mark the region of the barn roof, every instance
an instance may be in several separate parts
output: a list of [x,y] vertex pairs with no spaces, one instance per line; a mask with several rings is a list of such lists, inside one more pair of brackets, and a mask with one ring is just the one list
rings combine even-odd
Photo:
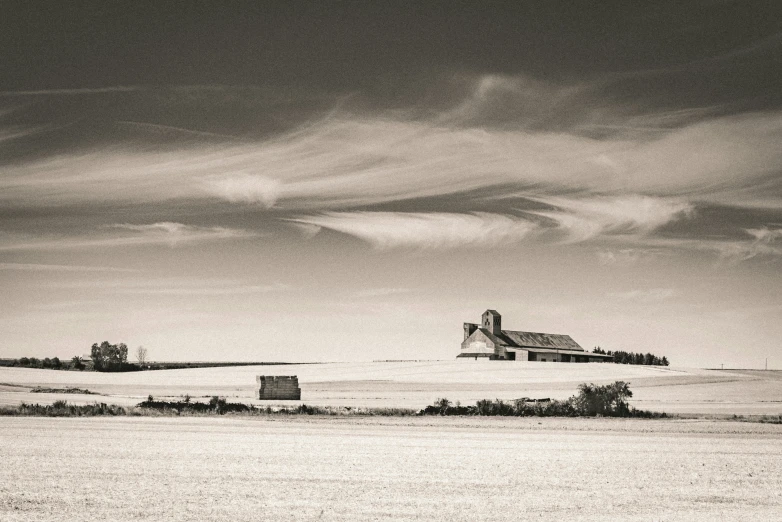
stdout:
[[503,330],[498,334],[491,334],[487,329],[481,328],[481,331],[495,343],[501,346],[516,348],[543,348],[571,350],[583,352],[583,348],[579,345],[568,335],[539,333],[519,331]]
[[506,350],[514,352],[523,351],[527,351],[540,354],[545,353],[567,354],[581,356],[587,356],[594,359],[613,359],[613,356],[588,352],[583,350],[567,349],[539,348],[530,348],[526,347],[522,348],[507,347]]
[[478,328],[478,331],[482,332],[484,335],[496,345],[503,346],[508,346],[508,343],[504,339],[497,336],[491,333],[488,329],[484,328]]

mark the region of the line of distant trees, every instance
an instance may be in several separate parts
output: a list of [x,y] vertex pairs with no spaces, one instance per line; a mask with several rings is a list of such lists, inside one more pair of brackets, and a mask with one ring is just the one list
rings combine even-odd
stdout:
[[30,358],[26,357],[22,357],[13,361],[9,366],[15,366],[35,368],[56,369],[61,369],[69,363],[63,363],[58,357],[39,359],[34,357]]
[[82,370],[87,369],[87,366],[82,358],[75,355],[72,359],[63,361],[58,357],[40,359],[35,357],[23,357],[16,359],[4,359],[1,366],[16,367],[21,367],[41,369],[70,370]]
[[669,366],[669,361],[665,356],[659,357],[656,355],[649,353],[637,353],[621,351],[605,351],[598,346],[593,349],[593,353],[613,356],[613,362],[619,364],[644,365],[665,366]]
[[82,358],[83,357],[75,356],[72,359],[63,361],[57,357],[40,359],[35,357],[23,357],[16,359],[4,360],[3,366],[32,368],[39,369],[70,370],[84,370],[89,368]]
[[72,370],[91,370],[104,372],[125,371],[138,371],[148,366],[147,359],[147,349],[142,346],[138,347],[135,354],[138,360],[138,364],[128,363],[128,349],[125,343],[112,344],[106,341],[99,344],[92,344],[90,356],[87,360],[79,356],[74,356],[70,360],[62,361],[58,357],[48,358],[23,357],[16,359],[7,359],[2,361],[2,366],[34,368],[39,369]]

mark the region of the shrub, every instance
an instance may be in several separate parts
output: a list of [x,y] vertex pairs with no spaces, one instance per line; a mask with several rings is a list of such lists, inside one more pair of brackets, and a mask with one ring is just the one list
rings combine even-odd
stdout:
[[587,416],[611,416],[653,418],[668,417],[664,414],[633,409],[627,403],[627,399],[633,396],[628,383],[618,381],[612,384],[601,386],[583,383],[579,387],[579,394],[564,401],[544,399],[538,400],[521,399],[508,403],[501,400],[478,400],[475,406],[460,406],[452,407],[447,399],[439,399],[433,404],[420,411],[418,415],[469,415],[492,416],[551,416],[564,417]]
[[[445,398],[438,398],[433,405],[429,406],[424,410],[423,410],[418,414],[439,415],[476,415],[475,407],[467,407],[461,406],[461,404],[457,402],[455,406],[452,406],[452,402]],[[404,412],[407,410],[399,410]]]
[[166,401],[157,401],[150,395],[147,400],[138,404],[137,408],[156,410],[162,412],[175,412],[176,414],[187,413],[213,413],[222,414],[234,412],[254,412],[253,408],[242,403],[228,403],[224,397],[213,396],[208,403],[193,402],[184,400],[172,402]]
[[71,360],[71,367],[75,369],[80,371],[84,370],[86,366],[85,365],[82,360],[82,358],[78,356],[74,356]]
[[512,404],[506,403],[501,400],[497,399],[495,401],[485,400],[481,400],[476,403],[477,414],[485,416],[512,416],[516,414],[516,410]]
[[227,405],[227,399],[216,396],[212,396],[209,402],[209,406],[215,410],[219,414],[223,413]]
[[626,400],[632,396],[628,383],[621,381],[617,381],[612,384],[600,386],[593,384],[582,383],[579,387],[579,394],[572,398],[574,407],[581,415],[590,416],[600,415],[623,416],[628,416],[629,412],[629,407]]
[[302,404],[295,408],[294,412],[298,414],[303,414],[312,415],[316,413],[316,412],[315,408],[307,406],[308,405]]
[[23,403],[14,409],[10,408],[4,408],[0,409],[0,415],[39,416],[59,417],[68,416],[77,416],[126,415],[127,411],[123,407],[115,405],[108,405],[104,403],[97,403],[89,405],[69,405],[64,401],[60,400],[50,405],[43,405],[37,404],[31,405]]

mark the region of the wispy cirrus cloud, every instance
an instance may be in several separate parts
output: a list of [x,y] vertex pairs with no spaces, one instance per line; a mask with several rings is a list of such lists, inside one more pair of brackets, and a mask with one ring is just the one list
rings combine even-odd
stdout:
[[756,241],[760,243],[771,244],[782,239],[782,228],[772,228],[764,227],[759,229],[747,229],[746,232],[750,235],[754,237]]
[[536,225],[530,221],[515,216],[486,213],[461,214],[453,213],[359,212],[331,212],[313,216],[302,216],[291,221],[317,226],[350,235],[370,243],[375,248],[384,249],[401,247],[431,249],[488,246],[500,246],[507,243],[515,243],[523,239],[536,229]]
[[23,126],[9,126],[4,128],[0,128],[0,143],[30,136],[53,128],[49,125],[25,125]]
[[106,86],[108,87],[90,88],[52,89],[30,90],[6,91],[0,91],[0,96],[48,96],[65,95],[69,96],[74,95],[86,95],[95,94],[114,93],[118,92],[122,93],[138,91],[144,89],[144,87],[138,86]]
[[0,263],[0,270],[26,271],[43,272],[134,272],[139,272],[135,269],[100,266],[72,265],[44,264],[30,263]]
[[782,235],[779,229],[770,229],[765,227],[760,229],[747,229],[742,231],[736,236],[731,238],[713,237],[697,238],[655,237],[633,237],[626,240],[638,247],[615,250],[606,250],[598,252],[598,257],[601,263],[608,265],[621,262],[633,262],[650,255],[658,255],[662,253],[681,252],[716,254],[719,260],[731,264],[739,263],[756,258],[778,259],[782,258],[782,247],[777,242]]
[[764,227],[757,229],[746,229],[745,233],[754,239],[745,241],[741,241],[721,242],[717,244],[717,249],[721,257],[734,261],[745,261],[760,256],[782,256],[782,228],[773,228]]
[[89,280],[46,282],[44,286],[51,288],[74,290],[79,289],[97,289],[109,294],[144,295],[173,296],[218,296],[262,294],[273,292],[282,292],[291,290],[292,286],[282,283],[266,283],[250,282],[227,278],[188,278],[177,277],[173,278],[133,279],[117,279],[110,281],[99,281]]
[[[0,203],[10,205],[47,206],[85,202],[153,202],[209,198],[292,210],[331,209],[352,205],[368,205],[498,186],[536,187],[534,192],[555,195],[578,191],[589,194],[677,197],[746,205],[781,205],[782,183],[773,175],[782,165],[782,153],[777,146],[782,130],[782,114],[775,112],[716,117],[707,110],[652,111],[624,108],[615,114],[610,100],[601,99],[599,87],[559,87],[517,76],[492,76],[470,78],[466,99],[431,115],[353,111],[347,106],[286,134],[240,143],[226,141],[229,136],[206,129],[194,131],[207,142],[194,145],[185,135],[181,144],[162,147],[134,144],[81,150],[8,165],[0,182]],[[562,99],[537,115],[533,125],[523,113],[512,119],[516,124],[506,124],[498,117],[517,107],[534,112],[548,91]],[[585,127],[617,125],[616,132],[596,137],[583,131]],[[192,130],[160,122],[153,128],[186,133]],[[621,125],[652,129],[652,133],[624,132]],[[586,108],[570,118],[571,98]]]
[[615,265],[630,265],[635,263],[644,258],[660,254],[664,250],[661,248],[622,248],[618,249],[603,249],[596,252],[599,264],[606,266]]
[[[172,247],[197,242],[246,238],[258,235],[245,230],[222,227],[203,227],[171,222],[159,222],[157,223],[140,225],[130,224],[116,224],[107,226],[97,230],[87,231],[77,236],[41,237],[0,236],[0,251],[35,250],[48,250],[78,248],[115,247],[150,245],[167,245]],[[109,233],[112,229],[119,232]]]
[[410,293],[413,290],[409,288],[393,287],[382,287],[378,288],[370,288],[358,291],[353,294],[356,297],[362,298],[379,297],[383,297]]
[[665,301],[678,295],[678,290],[671,288],[652,288],[650,289],[635,289],[623,292],[611,292],[605,295],[611,298],[617,299],[623,301],[634,301],[647,303]]
[[206,285],[200,284],[185,286],[162,286],[150,287],[149,285],[143,286],[121,288],[117,290],[120,293],[131,294],[167,296],[222,296],[239,295],[260,294],[272,292],[276,292],[288,290],[289,286],[281,284],[260,285],[254,284],[223,283],[218,285]]
[[[570,244],[609,238],[616,244],[614,251],[647,248],[637,240],[652,237],[671,223],[686,228],[697,206],[721,203],[782,211],[782,182],[777,174],[782,166],[782,153],[777,145],[782,134],[782,112],[720,116],[714,107],[654,111],[603,98],[601,82],[557,85],[517,75],[477,75],[456,80],[463,82],[450,104],[431,111],[374,111],[344,103],[327,115],[272,137],[232,140],[230,134],[207,127],[197,130],[165,122],[143,123],[127,118],[118,126],[173,134],[173,140],[161,146],[129,141],[106,147],[77,149],[8,164],[0,181],[0,204],[13,208],[48,208],[88,203],[144,205],[175,202],[201,213],[206,205],[258,207],[280,217],[301,216],[294,223],[311,236],[323,227],[359,237],[379,248],[402,246],[454,248],[492,240],[478,239],[487,225],[496,236],[548,241],[556,238],[555,230]],[[152,226],[112,237],[34,238],[24,241],[0,240],[0,249],[51,247],[166,243],[174,245],[195,241],[244,236],[250,233],[223,228],[179,229]],[[419,219],[398,211],[394,214],[344,212],[349,209],[397,211],[403,203],[428,198],[457,202]],[[220,93],[240,99],[257,93],[222,87]],[[498,206],[494,208],[463,195],[480,192]],[[758,239],[753,252],[774,251],[774,245]],[[519,208],[508,195],[538,203],[530,208]],[[729,251],[732,245],[713,243],[702,250]],[[465,233],[449,232],[449,224],[462,220]],[[518,217],[519,211],[536,213],[526,220]],[[407,219],[404,233],[395,225]],[[537,225],[541,234],[527,233]]]
[[109,245],[113,242],[118,246],[126,244],[166,244],[173,246],[185,243],[242,238],[254,236],[255,234],[245,230],[222,227],[204,227],[172,222],[158,222],[158,223],[138,225],[132,224],[119,224],[111,225],[110,228],[125,230],[132,232],[132,236],[111,238],[107,240]]
[[256,203],[268,208],[273,206],[279,197],[281,190],[281,182],[261,175],[246,175],[234,175],[230,177],[216,178],[205,180],[205,190],[232,202]]
[[236,136],[212,132],[202,131],[169,125],[158,124],[148,122],[128,121],[117,121],[115,124],[140,128],[158,133],[173,133],[206,138],[216,138],[222,140],[238,140]]
[[539,200],[557,209],[549,211],[537,211],[529,213],[553,220],[567,236],[567,241],[574,242],[584,241],[608,234],[641,235],[648,234],[669,223],[692,214],[695,208],[690,202],[677,198],[658,198],[632,194],[623,196],[605,197],[574,198],[554,197],[543,198]]

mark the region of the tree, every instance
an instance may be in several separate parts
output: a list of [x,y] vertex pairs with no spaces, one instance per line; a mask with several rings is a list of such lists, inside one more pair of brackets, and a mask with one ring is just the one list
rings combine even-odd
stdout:
[[139,346],[136,351],[136,357],[138,362],[141,367],[145,364],[146,364],[147,358],[147,350],[144,346]]
[[83,370],[85,369],[85,365],[82,360],[83,359],[79,356],[73,356],[71,360],[71,366],[75,369],[79,370]]
[[108,341],[104,341],[101,345],[94,343],[91,348],[91,357],[95,370],[100,371],[104,369],[105,359],[103,354],[104,350],[104,346],[108,347],[109,344]]
[[91,357],[96,371],[115,371],[122,370],[127,363],[128,347],[123,343],[112,345],[106,340],[99,345],[96,343],[91,346]]
[[574,405],[578,411],[586,415],[626,415],[629,411],[629,407],[627,403],[627,399],[632,397],[632,393],[629,388],[629,383],[621,381],[617,381],[612,384],[602,386],[593,384],[588,384],[584,383],[579,386],[579,394],[573,398]]
[[117,347],[117,360],[113,362],[117,363],[115,364],[123,365],[127,363],[128,351],[127,345],[121,342]]

